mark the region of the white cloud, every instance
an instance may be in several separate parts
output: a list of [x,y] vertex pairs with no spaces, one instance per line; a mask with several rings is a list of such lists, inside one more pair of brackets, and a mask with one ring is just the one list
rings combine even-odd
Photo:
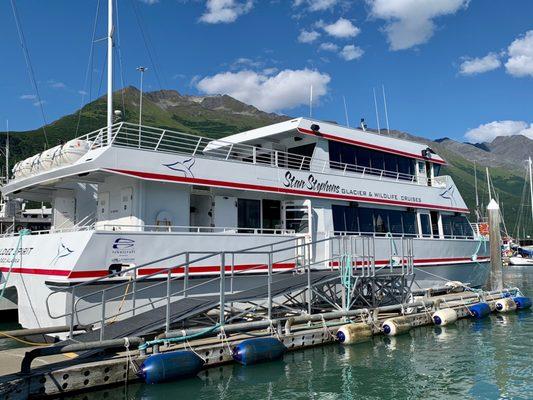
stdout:
[[207,0],[206,5],[206,12],[200,17],[200,21],[211,24],[224,23],[230,23],[235,21],[240,16],[249,12],[253,6],[253,0],[248,0],[242,1],[236,0]]
[[78,90],[78,91],[77,93],[83,96],[89,95],[88,94],[88,92],[84,90]]
[[327,51],[336,52],[339,50],[339,46],[335,44],[330,42],[325,42],[327,43],[322,43],[319,47],[320,50]]
[[293,70],[286,69],[272,76],[248,70],[236,72],[225,72],[203,78],[196,83],[197,90],[206,94],[227,94],[241,101],[255,106],[265,111],[271,112],[289,109],[305,104],[309,101],[309,90],[312,85],[314,97],[317,100],[328,92],[328,85],[331,79],[329,75],[311,69]]
[[508,52],[509,58],[505,64],[506,71],[511,75],[518,77],[533,76],[533,31],[528,31],[526,34],[513,41],[508,48]]
[[470,130],[465,133],[465,137],[470,143],[491,142],[498,136],[503,136],[524,135],[533,140],[533,125],[523,121],[503,120],[505,121],[495,121],[485,124],[483,124],[476,128]]
[[302,4],[306,4],[309,10],[312,11],[324,11],[333,7],[338,4],[341,0],[295,0],[294,2],[294,6],[301,6]]
[[55,79],[51,79],[47,81],[47,83],[51,88],[60,89],[64,89],[67,87],[65,83],[59,81],[53,80]]
[[322,27],[325,32],[334,37],[339,38],[352,38],[356,36],[360,33],[360,29],[352,24],[353,23],[349,20],[341,17],[335,22],[331,24],[324,24],[321,20],[318,24],[318,26]]
[[33,100],[37,99],[37,96],[32,94],[26,94],[19,96],[20,99],[25,100]]
[[452,14],[468,6],[470,0],[365,0],[370,7],[370,16],[387,21],[384,28],[391,50],[401,50],[410,48],[427,42],[432,36],[436,27],[433,19],[440,16]]
[[364,53],[364,49],[363,51],[360,47],[353,45],[346,45],[344,47],[339,54],[340,57],[347,61],[351,61],[360,58]]
[[155,4],[159,2],[159,0],[139,0],[142,2],[146,4],[151,5]]
[[299,35],[297,40],[301,43],[311,43],[315,41],[321,36],[319,32],[313,30],[309,31],[305,30],[302,30]]
[[484,57],[478,58],[466,58],[461,64],[459,68],[459,73],[463,75],[473,75],[482,73],[494,70],[501,66],[500,56],[494,53],[490,53]]

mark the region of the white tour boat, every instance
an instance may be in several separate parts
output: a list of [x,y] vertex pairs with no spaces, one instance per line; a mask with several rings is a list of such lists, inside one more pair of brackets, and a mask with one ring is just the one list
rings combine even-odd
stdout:
[[[0,238],[0,269],[4,278],[10,273],[7,285],[17,290],[20,323],[26,327],[45,326],[60,322],[50,316],[50,308],[65,313],[71,302],[66,294],[57,293],[58,288],[104,276],[132,265],[140,265],[181,252],[236,251],[300,237],[313,241],[336,235],[371,236],[374,242],[376,266],[390,263],[391,240],[395,237],[412,237],[416,283],[421,287],[441,286],[447,281],[460,281],[475,286],[483,285],[488,275],[488,244],[476,236],[466,217],[468,210],[451,178],[437,175],[443,159],[421,144],[305,118],[299,118],[217,140],[149,127],[119,123],[76,139],[76,152],[56,164],[34,165],[35,171],[18,173],[2,189],[3,195],[52,203],[52,229],[24,236],[13,234]],[[251,254],[242,257],[230,267],[245,273],[249,267],[251,276],[264,274],[265,270],[252,269],[265,261]],[[190,276],[205,277],[219,274],[220,265],[200,262],[190,268]],[[330,260],[328,245],[314,248],[314,258]],[[139,274],[148,274],[171,265],[176,259],[139,270]],[[277,262],[273,266],[274,271],[294,268],[294,263]],[[313,268],[330,270],[336,267],[333,261]]]
[[[154,282],[168,277],[167,297],[171,299],[170,276],[186,278],[182,287],[220,275],[221,302],[227,286],[235,293],[265,284],[265,276],[280,272],[301,280],[299,245],[275,253],[275,259],[265,260],[265,253],[242,250],[273,248],[280,243],[308,243],[304,256],[311,285],[311,272],[337,274],[342,262],[328,238],[369,238],[366,247],[348,254],[354,266],[404,269],[408,257],[418,287],[440,286],[449,281],[459,281],[477,288],[485,283],[489,269],[488,243],[476,235],[467,219],[468,209],[451,177],[438,175],[444,160],[425,145],[321,121],[299,118],[215,140],[173,131],[121,122],[113,124],[112,88],[113,54],[112,0],[109,0],[107,106],[107,126],[16,164],[12,179],[1,188],[4,196],[52,204],[52,226],[48,231],[12,233],[0,238],[0,286],[16,292],[20,324],[28,328],[97,321],[97,316],[84,317],[94,311],[106,319],[107,313],[118,315],[127,296],[138,296],[138,276],[149,276]],[[191,296],[219,291],[213,284],[197,284]],[[141,298],[128,298],[135,316],[136,301],[151,305],[150,291]],[[120,288],[120,295],[114,294],[114,307],[108,297],[115,284]],[[219,252],[229,256],[221,258],[200,256]],[[275,294],[268,280],[268,298]],[[130,278],[134,289],[123,283]],[[231,282],[225,283],[225,274],[231,276]],[[90,303],[99,304],[92,312]]]

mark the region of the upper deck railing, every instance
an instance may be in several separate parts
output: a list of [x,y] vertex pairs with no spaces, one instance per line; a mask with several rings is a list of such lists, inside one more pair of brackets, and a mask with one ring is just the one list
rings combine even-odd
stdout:
[[[169,153],[181,154],[196,157],[220,159],[228,161],[266,165],[276,168],[282,168],[302,170],[333,175],[349,176],[357,175],[371,179],[386,179],[395,181],[408,182],[428,186],[447,187],[449,177],[444,176],[431,179],[420,176],[333,161],[316,157],[311,157],[239,143],[233,143],[222,140],[198,136],[170,130],[122,122],[113,126],[112,145],[114,146]],[[106,146],[107,128],[103,128],[80,137],[91,142],[91,149]]]

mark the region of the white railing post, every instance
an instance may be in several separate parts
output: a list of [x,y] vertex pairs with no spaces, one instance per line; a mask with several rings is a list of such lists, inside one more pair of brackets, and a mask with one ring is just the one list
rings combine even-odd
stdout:
[[253,164],[256,164],[256,159],[257,155],[256,152],[256,147],[254,146],[252,150],[252,156]]
[[224,313],[225,309],[225,253],[223,252],[220,256],[220,301],[220,305],[219,322],[220,326],[224,326],[225,317]]
[[154,150],[157,151],[159,147],[164,135],[165,135],[166,131],[167,130],[163,130],[163,132],[161,134],[155,147]]

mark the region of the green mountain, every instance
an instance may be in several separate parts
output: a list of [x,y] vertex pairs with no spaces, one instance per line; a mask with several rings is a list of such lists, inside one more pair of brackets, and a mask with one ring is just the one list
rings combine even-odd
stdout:
[[[492,180],[501,204],[508,231],[512,234],[521,209],[525,170],[522,162],[529,154],[533,154],[533,141],[523,136],[499,137],[491,143],[473,145],[459,142],[446,138],[433,141],[398,131],[390,131],[393,136],[421,142],[426,144],[447,160],[448,165],[443,168],[441,174],[451,175],[471,210],[475,209],[474,170],[474,161],[477,166],[480,203],[486,205],[488,201],[488,192],[485,175],[485,167],[489,167]],[[289,117],[264,112],[226,95],[214,96],[192,96],[182,95],[173,90],[163,90],[143,94],[143,124],[211,137],[217,138],[289,119]],[[103,97],[86,105],[79,111],[61,118],[45,127],[49,147],[70,139],[100,128],[106,124],[106,98]],[[43,129],[21,132],[11,132],[11,166],[15,162],[30,156],[46,148]],[[113,93],[115,108],[123,111],[122,120],[138,123],[139,91],[132,86]],[[0,133],[0,147],[5,147],[5,133]]]

